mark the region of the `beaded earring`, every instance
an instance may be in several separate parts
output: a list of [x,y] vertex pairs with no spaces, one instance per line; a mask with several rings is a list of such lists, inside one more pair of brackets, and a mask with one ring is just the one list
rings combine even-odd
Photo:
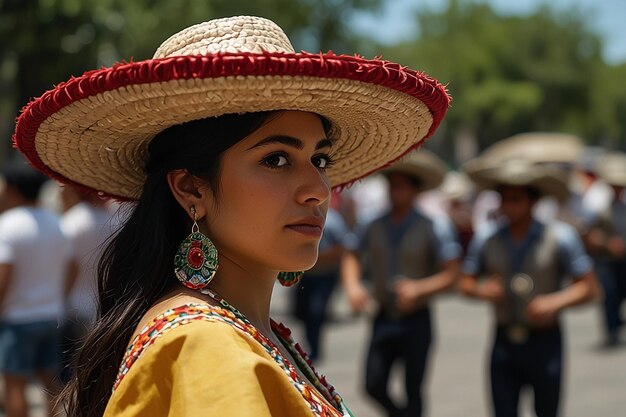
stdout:
[[182,284],[191,289],[201,289],[207,286],[213,278],[218,268],[218,256],[217,249],[211,240],[199,231],[195,207],[191,206],[191,211],[194,220],[191,233],[180,245],[174,258],[175,274]]
[[298,283],[304,274],[304,271],[299,271],[295,272],[280,272],[278,275],[278,279],[281,285],[285,287],[290,287]]

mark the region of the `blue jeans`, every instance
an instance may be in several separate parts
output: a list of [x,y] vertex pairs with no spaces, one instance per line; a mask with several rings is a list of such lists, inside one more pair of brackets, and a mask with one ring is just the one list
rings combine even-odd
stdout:
[[61,350],[62,332],[58,322],[54,320],[20,324],[0,323],[0,372],[7,374],[28,376],[37,371],[47,371],[58,372],[62,365],[62,354]]
[[491,390],[495,417],[517,417],[519,400],[521,389],[527,385],[534,390],[534,406],[537,417],[557,417],[560,395],[563,356],[562,337],[560,329],[555,329],[530,332],[527,342],[517,344],[508,340],[505,328],[498,328],[496,334],[491,356]]

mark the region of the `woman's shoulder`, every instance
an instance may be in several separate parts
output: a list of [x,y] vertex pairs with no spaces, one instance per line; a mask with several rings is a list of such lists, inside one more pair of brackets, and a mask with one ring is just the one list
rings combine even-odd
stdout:
[[148,328],[153,328],[148,333],[155,332],[159,334],[158,338],[168,343],[176,343],[181,346],[184,344],[193,348],[198,345],[219,347],[226,352],[231,352],[235,350],[254,350],[240,324],[231,312],[221,307],[204,304],[186,304],[167,311],[156,318]]
[[[225,352],[231,352],[235,350],[253,350],[242,324],[230,311],[220,306],[216,306],[203,303],[188,303],[169,308],[155,316],[142,328],[138,332],[132,341],[128,349],[127,356],[136,356],[148,350],[148,346],[159,344],[163,348],[173,344],[183,350],[193,350],[197,345],[222,347]],[[160,350],[150,347],[152,351]]]
[[157,365],[161,370],[161,375],[173,373],[181,363],[193,367],[195,362],[199,364],[198,370],[217,362],[227,363],[232,362],[240,363],[266,361],[270,359],[264,350],[250,337],[246,336],[245,331],[230,312],[222,307],[205,304],[184,304],[169,309],[157,315],[137,333],[128,347],[119,370],[114,389],[118,387],[127,374],[140,374],[147,368],[151,373]]
[[[193,305],[185,304],[162,313],[140,332],[126,354],[113,394],[109,402],[105,416],[118,416],[162,415],[163,410],[193,410],[199,414],[223,413],[223,415],[293,415],[288,412],[276,414],[269,409],[284,407],[284,395],[291,383],[264,348],[235,325],[228,311],[220,307],[209,305]],[[262,386],[282,386],[276,398],[265,391]],[[248,399],[245,405],[235,400],[240,398]],[[175,412],[168,415],[183,415]],[[304,402],[297,407],[305,407]]]

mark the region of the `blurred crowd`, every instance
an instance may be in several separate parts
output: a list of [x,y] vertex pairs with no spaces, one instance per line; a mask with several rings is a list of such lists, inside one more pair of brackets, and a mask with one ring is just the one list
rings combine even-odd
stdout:
[[[436,295],[451,292],[493,304],[493,340],[488,373],[494,416],[516,416],[521,388],[528,386],[533,389],[536,415],[557,416],[559,406],[563,363],[560,311],[579,304],[597,302],[603,314],[601,346],[618,349],[623,343],[623,305],[626,289],[626,154],[585,147],[578,138],[564,134],[526,133],[500,141],[454,172],[436,155],[426,150],[416,151],[386,170],[334,195],[321,242],[319,260],[293,291],[293,314],[304,323],[307,348],[313,361],[323,359],[324,330],[333,291],[341,285],[354,312],[370,311],[372,330],[368,345],[363,387],[388,416],[419,416],[424,413],[423,380],[428,363],[433,331],[429,306]],[[4,407],[9,417],[27,415],[26,386],[34,376],[46,390],[50,416],[55,412],[54,396],[69,378],[68,361],[77,344],[97,318],[96,265],[105,243],[122,221],[118,205],[69,187],[59,187],[23,165],[7,166],[0,174],[0,362],[4,383]],[[407,403],[401,403],[388,392],[389,373],[395,362],[403,363]]]
[[104,243],[116,228],[115,205],[70,187],[60,187],[23,163],[15,163],[3,169],[0,176],[0,365],[3,376],[4,399],[0,402],[7,416],[27,416],[29,408],[26,392],[28,384],[35,379],[43,387],[49,415],[58,415],[55,397],[69,379],[69,360],[81,338],[97,319],[97,297],[96,267]]
[[[558,416],[563,383],[564,351],[560,314],[563,310],[581,304],[596,303],[601,311],[601,340],[592,342],[610,350],[623,345],[623,310],[626,288],[626,154],[587,147],[575,136],[551,133],[525,133],[500,141],[454,171],[449,169],[441,158],[423,149],[334,197],[331,213],[335,219],[321,254],[332,253],[333,267],[324,261],[325,279],[317,281],[318,273],[309,273],[294,295],[294,311],[304,322],[308,343],[315,359],[321,358],[321,335],[331,287],[341,284],[354,312],[368,311],[372,328],[365,363],[364,389],[388,416],[419,416],[424,414],[423,381],[429,358],[433,330],[429,306],[436,295],[451,292],[493,305],[492,336],[488,375],[493,416],[518,416],[520,392],[529,387],[534,393],[534,410],[537,416]],[[396,362],[404,368],[406,402],[400,402],[389,393],[389,373]]]

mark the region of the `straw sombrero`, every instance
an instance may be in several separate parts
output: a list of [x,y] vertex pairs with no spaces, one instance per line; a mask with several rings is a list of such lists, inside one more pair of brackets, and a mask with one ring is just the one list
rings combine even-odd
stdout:
[[495,143],[483,151],[481,158],[488,159],[496,162],[500,162],[512,159],[524,159],[536,163],[551,163],[572,164],[577,162],[582,156],[584,149],[584,145],[580,138],[571,134],[547,132],[529,132],[515,135],[501,140]]
[[387,61],[327,53],[295,53],[285,33],[272,21],[260,17],[240,16],[208,21],[188,28],[167,39],[149,60],[119,64],[90,72],[61,84],[26,106],[19,117],[13,140],[16,147],[28,157],[32,164],[50,176],[83,189],[122,199],[137,199],[144,181],[148,142],[159,132],[173,125],[197,119],[233,113],[279,110],[297,110],[318,113],[332,122],[333,153],[337,162],[328,172],[333,187],[341,187],[393,162],[414,149],[438,127],[449,105],[449,97],[441,84],[424,74]]
[[445,199],[450,200],[466,201],[470,200],[475,190],[474,184],[468,176],[464,172],[449,171],[446,175],[440,187],[440,191]]
[[626,154],[619,152],[612,152],[598,159],[596,170],[599,177],[606,183],[613,186],[626,187]]
[[447,168],[445,164],[441,159],[431,152],[423,149],[414,152],[402,159],[395,164],[380,172],[385,175],[396,173],[408,175],[416,179],[420,184],[419,190],[423,192],[434,189],[441,185],[447,172]]
[[479,188],[486,190],[496,190],[501,186],[505,185],[520,186],[526,186],[535,188],[544,196],[552,196],[562,201],[568,197],[569,191],[566,178],[563,172],[548,166],[533,164],[525,159],[514,159],[498,164],[494,164],[490,161],[478,158],[465,164],[462,168],[466,173]]

